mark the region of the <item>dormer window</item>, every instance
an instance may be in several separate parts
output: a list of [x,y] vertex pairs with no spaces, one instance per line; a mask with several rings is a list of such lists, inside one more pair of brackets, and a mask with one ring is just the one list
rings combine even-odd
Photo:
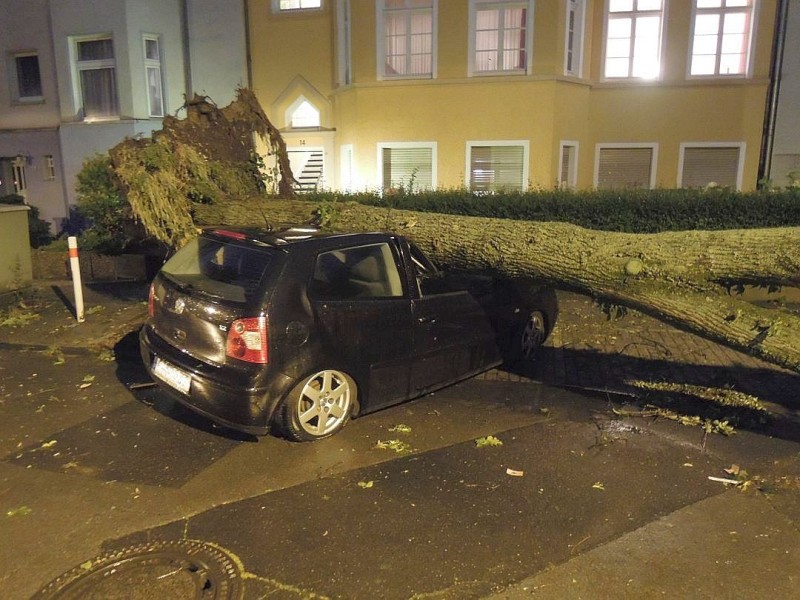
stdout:
[[291,112],[290,121],[292,128],[308,128],[320,126],[320,112],[307,100],[303,99]]

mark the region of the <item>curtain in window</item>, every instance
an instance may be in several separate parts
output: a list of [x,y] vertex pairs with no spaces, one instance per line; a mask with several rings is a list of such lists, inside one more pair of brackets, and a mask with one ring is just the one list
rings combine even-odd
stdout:
[[114,116],[118,114],[117,98],[114,68],[101,68],[97,69],[80,70],[81,89],[83,100],[84,116],[89,118],[96,117]]
[[508,190],[521,191],[524,187],[523,174],[524,146],[472,146],[470,160],[470,186],[473,191],[489,191]]
[[402,2],[387,3],[384,18],[385,51],[386,55],[385,76],[400,75],[423,76],[432,74],[432,55],[433,19],[432,4],[430,0],[426,2],[411,2],[412,8],[405,8]]
[[475,71],[487,71],[518,70],[526,68],[526,30],[527,8],[502,7],[490,9],[479,9],[476,13],[475,66]]
[[159,117],[163,117],[163,104],[161,74],[160,67],[147,67],[146,71],[150,111],[150,116]]
[[430,189],[433,187],[433,177],[432,160],[433,150],[429,147],[413,147],[409,148],[383,148],[383,189],[404,187],[408,191],[410,187],[414,190]]

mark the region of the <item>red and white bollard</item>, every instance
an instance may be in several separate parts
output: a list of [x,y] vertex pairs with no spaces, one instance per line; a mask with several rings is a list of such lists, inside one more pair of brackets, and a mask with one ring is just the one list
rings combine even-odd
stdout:
[[70,268],[72,275],[75,303],[76,318],[79,323],[84,322],[85,318],[84,307],[80,269],[77,241],[76,236],[68,236],[68,247],[70,263]]

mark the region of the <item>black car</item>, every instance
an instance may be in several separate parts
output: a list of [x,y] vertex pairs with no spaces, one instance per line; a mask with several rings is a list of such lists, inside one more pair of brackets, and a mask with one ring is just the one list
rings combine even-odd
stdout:
[[351,417],[371,412],[423,394],[494,367],[509,357],[530,357],[552,329],[557,313],[555,294],[550,288],[529,288],[523,295],[513,283],[471,273],[443,273],[412,242],[401,236],[385,233],[334,234],[296,227],[278,232],[248,229],[209,229],[186,245],[166,262],[150,287],[149,316],[140,334],[141,355],[153,380],[188,407],[227,427],[261,436],[275,427],[292,440],[312,440],[329,436],[341,429]]

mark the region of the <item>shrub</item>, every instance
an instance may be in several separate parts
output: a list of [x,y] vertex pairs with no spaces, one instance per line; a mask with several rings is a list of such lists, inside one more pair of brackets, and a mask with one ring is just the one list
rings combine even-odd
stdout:
[[351,194],[333,193],[315,193],[304,195],[309,200],[320,202],[353,201],[375,206],[383,206],[407,210],[523,220],[568,222],[591,229],[637,233],[650,233],[696,229],[711,230],[789,226],[800,226],[800,188],[791,187],[780,191],[737,192],[726,188],[633,190],[596,190],[582,191],[554,189],[490,194],[476,194],[464,189],[455,189],[406,193],[381,194],[377,192],[364,192]]

